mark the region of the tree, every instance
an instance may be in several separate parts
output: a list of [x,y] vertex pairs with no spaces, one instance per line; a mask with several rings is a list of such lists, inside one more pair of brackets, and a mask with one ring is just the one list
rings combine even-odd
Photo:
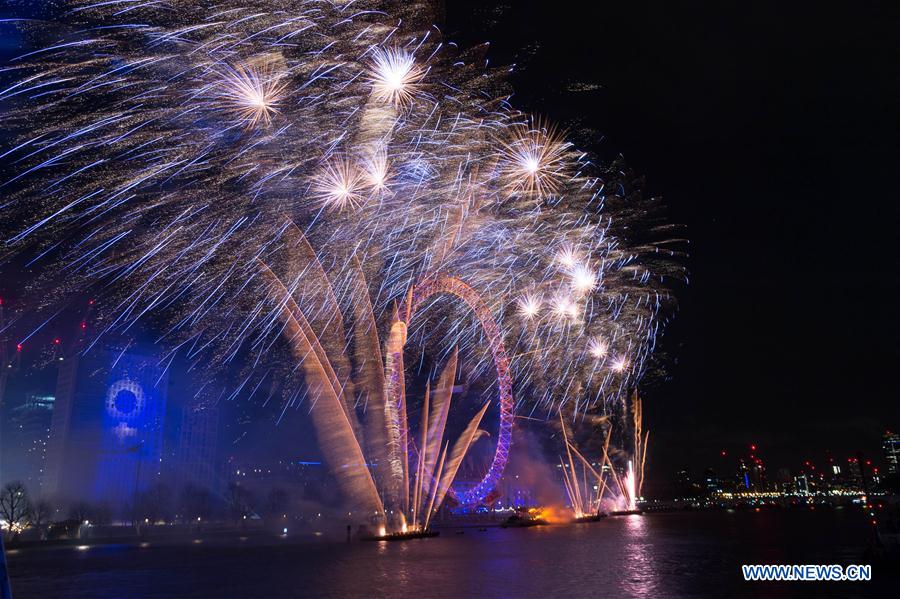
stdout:
[[187,484],[183,489],[181,493],[179,510],[181,511],[183,521],[195,521],[199,518],[203,520],[208,520],[212,514],[213,497],[209,490],[192,484]]
[[88,522],[93,516],[93,508],[89,503],[82,501],[71,504],[68,514],[70,519],[76,520],[80,523]]
[[46,532],[45,528],[49,523],[53,510],[51,504],[47,501],[43,499],[39,499],[32,505],[31,518],[31,522],[34,527],[38,529],[41,540],[45,538]]
[[26,488],[21,482],[16,481],[7,484],[0,493],[0,516],[4,521],[8,533],[15,537],[30,524],[30,520],[32,509]]
[[154,485],[140,496],[138,503],[139,511],[139,519],[144,520],[154,523],[160,520],[167,521],[171,519],[171,494],[169,488],[161,482]]
[[254,498],[251,492],[236,482],[231,482],[228,487],[228,491],[226,499],[231,513],[235,520],[240,521],[245,520],[254,513],[253,506]]
[[106,502],[101,502],[92,507],[92,518],[91,522],[99,526],[106,526],[110,524],[112,519],[110,505]]
[[288,493],[283,488],[275,488],[268,495],[266,507],[266,517],[273,520],[283,516],[288,509],[289,501]]

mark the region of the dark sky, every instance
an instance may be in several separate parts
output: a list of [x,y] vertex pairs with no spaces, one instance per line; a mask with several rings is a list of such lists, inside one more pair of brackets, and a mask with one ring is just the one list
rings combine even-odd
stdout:
[[[900,134],[900,8],[895,3],[860,0],[831,2],[629,1],[520,0],[504,2],[447,0],[447,33],[465,45],[490,40],[493,64],[517,64],[515,106],[543,114],[573,130],[588,128],[598,131],[590,148],[602,157],[622,153],[631,167],[646,175],[649,193],[665,197],[672,220],[684,224],[691,243],[691,286],[679,291],[682,308],[664,340],[670,378],[645,395],[645,421],[651,432],[651,459],[658,476],[688,463],[696,469],[717,463],[721,448],[734,453],[755,442],[771,466],[799,466],[803,458],[819,459],[828,448],[841,457],[857,451],[877,452],[884,428],[900,428],[897,333],[898,143]],[[594,91],[571,91],[577,82],[597,85]]]

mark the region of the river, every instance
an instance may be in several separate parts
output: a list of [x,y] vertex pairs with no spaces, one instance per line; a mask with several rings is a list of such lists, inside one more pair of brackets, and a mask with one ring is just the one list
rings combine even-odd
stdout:
[[873,597],[900,596],[900,582],[894,569],[874,565],[872,582],[786,583],[744,582],[740,569],[742,563],[791,564],[862,564],[871,531],[859,509],[845,509],[696,512],[614,517],[596,523],[552,526],[524,529],[446,530],[437,538],[392,543],[280,540],[194,543],[41,548],[24,548],[12,551],[8,559],[15,597],[298,597],[400,597],[416,599],[451,597],[769,597]]

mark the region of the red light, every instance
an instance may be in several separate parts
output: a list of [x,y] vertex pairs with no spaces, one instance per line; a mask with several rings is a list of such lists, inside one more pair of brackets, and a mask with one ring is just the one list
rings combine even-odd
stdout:
[[87,326],[86,324],[87,323],[83,321],[81,324],[81,329],[84,330],[85,330]]
[[21,343],[20,343],[18,344],[17,345],[17,351],[22,351],[22,347],[23,347]]
[[725,457],[727,454],[728,453],[724,450],[721,451],[721,456]]
[[91,306],[94,304],[94,300],[92,299],[91,298],[88,302],[88,305]]
[[871,460],[866,460],[866,465],[871,466],[872,463]]
[[61,341],[60,340],[59,338],[55,338],[53,341],[53,342],[55,345],[59,345]]
[[756,451],[757,450],[757,446],[754,444],[753,443],[750,447],[750,448],[752,451]]

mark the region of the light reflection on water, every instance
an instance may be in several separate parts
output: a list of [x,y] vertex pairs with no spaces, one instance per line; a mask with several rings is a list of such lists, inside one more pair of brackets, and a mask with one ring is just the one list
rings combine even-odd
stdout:
[[624,526],[625,538],[623,563],[625,564],[628,575],[622,578],[622,589],[629,595],[635,597],[656,597],[661,596],[652,557],[648,548],[649,540],[647,536],[647,520],[644,516],[636,515],[624,516]]
[[889,572],[875,570],[873,584],[783,585],[744,583],[740,577],[740,563],[862,563],[862,552],[870,532],[862,515],[835,511],[786,512],[691,513],[614,517],[595,523],[522,529],[467,529],[463,535],[447,529],[437,538],[388,543],[284,542],[261,545],[253,541],[165,547],[161,544],[110,551],[98,545],[86,552],[24,549],[8,556],[15,597],[112,597],[213,596],[227,588],[227,596],[280,597],[401,597],[408,599],[475,597],[709,597],[736,596],[791,597],[801,593],[811,597],[883,595],[884,585],[896,585]]

